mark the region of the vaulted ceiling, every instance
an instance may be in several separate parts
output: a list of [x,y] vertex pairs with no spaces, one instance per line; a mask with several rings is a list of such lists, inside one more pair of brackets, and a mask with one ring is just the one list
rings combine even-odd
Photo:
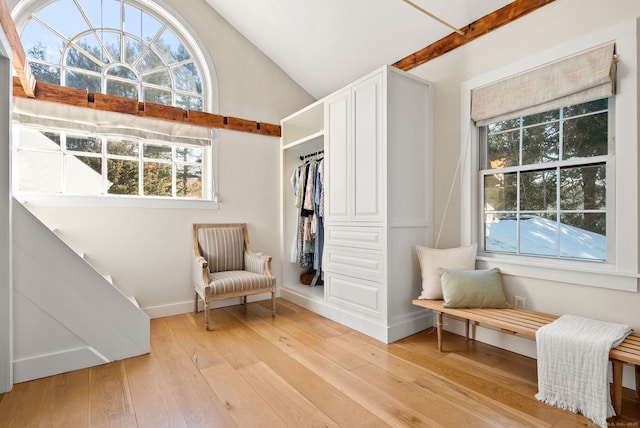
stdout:
[[[383,64],[391,64],[452,33],[452,29],[402,0],[206,0],[210,5],[251,42],[269,57],[303,88],[316,98],[321,98]],[[510,0],[411,0],[415,4],[456,28],[462,28],[482,17],[510,3]]]

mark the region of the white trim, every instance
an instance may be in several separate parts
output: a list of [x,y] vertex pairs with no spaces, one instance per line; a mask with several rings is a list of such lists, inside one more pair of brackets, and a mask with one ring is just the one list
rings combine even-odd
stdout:
[[0,31],[0,94],[0,150],[3,154],[0,154],[0,235],[0,393],[9,392],[14,382],[13,364],[13,298],[12,237],[11,170],[11,149],[12,133],[11,126],[12,72],[11,51],[10,46],[4,32]]
[[99,365],[111,362],[106,358],[90,346],[82,348],[65,350],[44,355],[14,361],[15,382],[18,383],[80,369]]
[[24,193],[15,196],[23,205],[44,206],[89,207],[112,207],[135,208],[168,209],[193,209],[216,210],[220,208],[220,204],[209,200],[180,199],[176,198],[161,198],[119,195],[88,196],[74,195],[63,195],[29,194]]
[[610,261],[603,263],[579,262],[485,253],[478,253],[479,267],[499,267],[505,274],[634,292],[638,290],[639,267],[638,261],[638,135],[637,22],[633,20],[584,37],[468,80],[461,84],[461,134],[464,138],[460,146],[462,163],[461,178],[461,245],[480,240],[478,198],[478,142],[470,117],[471,90],[530,69],[536,66],[563,58],[600,44],[615,41],[620,61],[618,65],[618,93],[615,98],[615,165],[613,169],[616,185],[614,206],[610,207],[614,215],[613,247],[609,248]]
[[[189,313],[192,313],[194,308],[194,301],[192,299],[188,301],[173,303],[165,305],[146,307],[141,308],[150,319],[160,318],[164,317]],[[211,302],[210,307],[212,310],[214,309],[238,305],[241,302],[240,297],[227,299]],[[246,297],[248,303],[260,301],[271,300],[271,293],[265,293]],[[202,310],[203,301],[199,298],[198,305],[199,310]]]

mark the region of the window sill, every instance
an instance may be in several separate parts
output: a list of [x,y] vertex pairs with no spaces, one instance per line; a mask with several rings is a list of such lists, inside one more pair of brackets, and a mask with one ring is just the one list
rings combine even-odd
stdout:
[[132,196],[98,196],[53,195],[35,194],[14,194],[14,198],[26,205],[43,206],[95,207],[109,207],[159,209],[219,209],[219,203],[209,200],[152,198],[154,197],[143,198]]
[[638,279],[640,275],[632,272],[623,272],[616,269],[615,265],[598,262],[589,262],[554,260],[542,258],[489,254],[483,252],[477,256],[477,269],[499,268],[503,274],[559,282],[632,292],[638,292]]

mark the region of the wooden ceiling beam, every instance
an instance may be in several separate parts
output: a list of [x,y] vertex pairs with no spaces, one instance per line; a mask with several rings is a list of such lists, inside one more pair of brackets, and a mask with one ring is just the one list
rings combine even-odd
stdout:
[[35,79],[33,76],[23,48],[16,28],[5,0],[0,0],[0,25],[3,28],[12,51],[12,57],[13,67],[21,83],[23,92],[28,97],[33,98],[35,95]]
[[[45,83],[37,82],[35,87],[34,99],[89,108],[105,111],[115,112],[159,119],[176,121],[190,124],[250,133],[274,137],[280,137],[281,133],[280,125],[259,122],[204,112],[187,110],[175,107],[133,100],[128,98],[98,93],[88,93],[83,90]],[[28,97],[18,77],[13,78],[13,95],[17,97]]]
[[404,58],[391,65],[406,71],[447,53],[521,17],[541,7],[553,2],[554,0],[516,0],[495,11],[460,29],[464,34],[462,35],[455,32]]

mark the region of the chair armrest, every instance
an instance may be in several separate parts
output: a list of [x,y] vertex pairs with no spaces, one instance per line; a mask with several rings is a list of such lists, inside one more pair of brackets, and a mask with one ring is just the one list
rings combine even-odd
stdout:
[[271,270],[271,263],[272,257],[265,255],[261,253],[257,253],[249,252],[245,251],[244,256],[244,262],[245,270],[251,272],[264,275],[273,276]]
[[201,286],[205,286],[209,284],[209,270],[207,261],[203,256],[192,256],[192,280],[194,284],[201,284]]

